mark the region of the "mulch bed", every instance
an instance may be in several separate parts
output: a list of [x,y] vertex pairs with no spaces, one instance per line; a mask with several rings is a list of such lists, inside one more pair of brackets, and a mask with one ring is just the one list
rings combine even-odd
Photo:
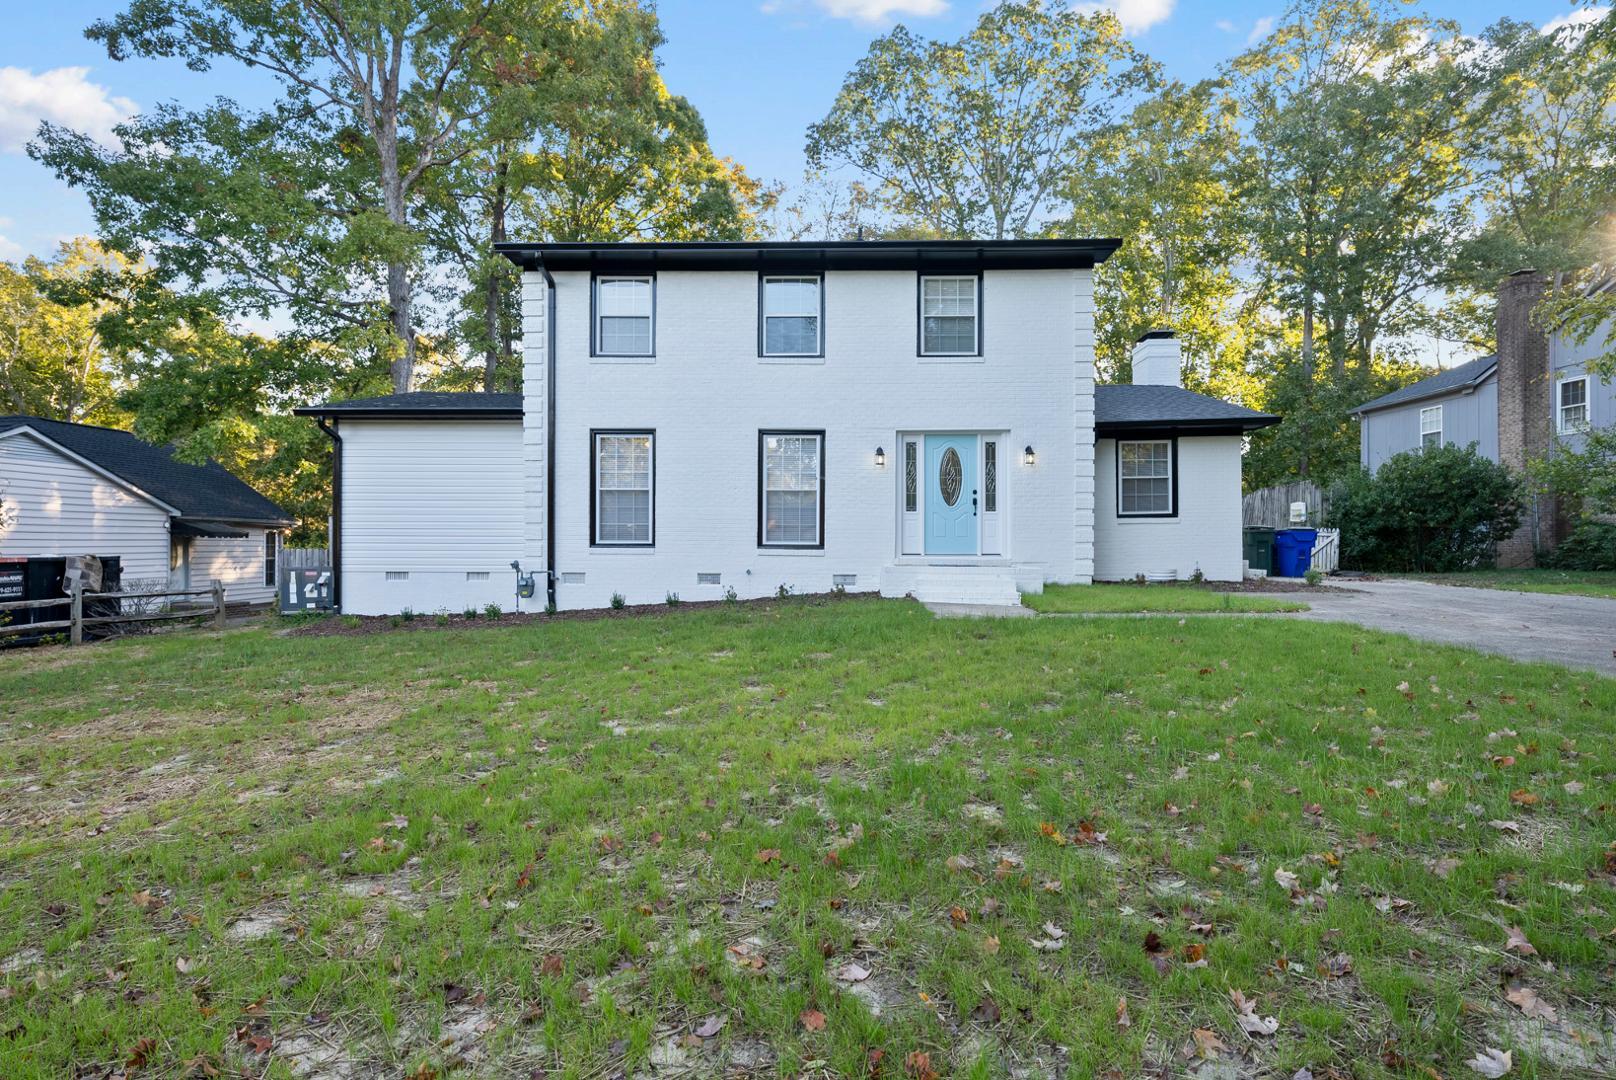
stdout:
[[361,636],[382,633],[431,630],[456,630],[507,627],[560,622],[609,620],[681,611],[718,608],[767,610],[788,605],[819,605],[846,600],[875,597],[874,593],[843,593],[795,594],[787,598],[772,597],[744,600],[681,601],[677,604],[648,604],[609,608],[569,610],[548,614],[542,612],[504,613],[496,617],[467,618],[464,614],[416,614],[409,620],[397,615],[370,616],[332,615],[315,618],[295,616],[286,617],[295,624],[279,632],[285,635],[302,637]]

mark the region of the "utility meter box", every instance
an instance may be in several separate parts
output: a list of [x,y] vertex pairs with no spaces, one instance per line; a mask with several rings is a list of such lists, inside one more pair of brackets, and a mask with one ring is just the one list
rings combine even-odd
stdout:
[[280,611],[285,614],[307,612],[330,611],[333,607],[333,574],[330,568],[314,567],[310,568],[291,568],[287,570],[280,597]]

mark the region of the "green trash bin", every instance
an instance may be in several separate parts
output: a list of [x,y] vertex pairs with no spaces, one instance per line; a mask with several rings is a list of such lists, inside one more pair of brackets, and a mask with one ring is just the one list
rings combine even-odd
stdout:
[[1274,569],[1273,560],[1274,541],[1276,530],[1271,528],[1249,527],[1243,530],[1243,556],[1250,569],[1272,574]]

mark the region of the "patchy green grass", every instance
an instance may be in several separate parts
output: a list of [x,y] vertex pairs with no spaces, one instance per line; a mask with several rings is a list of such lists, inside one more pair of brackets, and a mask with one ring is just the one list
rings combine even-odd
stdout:
[[[1343,627],[1256,619],[939,621],[907,601],[797,601],[603,621],[330,638],[200,632],[0,656],[0,1076],[104,1075],[133,1061],[153,1076],[220,1068],[259,1075],[472,1076],[871,1075],[967,1077],[1184,1073],[1197,1040],[1227,1068],[1216,1074],[1468,1075],[1462,1063],[1487,1046],[1514,1051],[1516,1077],[1609,1074],[1616,895],[1610,874],[1616,682]],[[1548,1003],[1556,1019],[1530,1019],[1504,998],[1507,983]],[[1245,994],[1274,1035],[1244,1033],[1230,991]],[[1505,951],[1514,925],[1537,954]]]
[[1616,598],[1616,571],[1566,571],[1542,569],[1516,569],[1512,570],[1483,570],[1445,574],[1410,575],[1420,580],[1441,584],[1509,590]]
[[1024,605],[1044,613],[1177,613],[1224,612],[1255,613],[1305,611],[1309,605],[1296,599],[1221,591],[1191,584],[1124,584],[1049,585],[1042,594],[1028,594],[1023,597]]

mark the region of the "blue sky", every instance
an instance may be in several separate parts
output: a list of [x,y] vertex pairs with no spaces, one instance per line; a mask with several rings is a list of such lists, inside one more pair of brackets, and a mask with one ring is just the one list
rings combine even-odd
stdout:
[[[978,0],[662,0],[659,10],[667,42],[660,54],[667,84],[701,109],[716,153],[736,158],[759,178],[794,182],[802,175],[804,130],[825,113],[846,71],[864,54],[870,41],[899,20],[927,36],[954,37],[968,27],[985,5]],[[263,79],[232,68],[198,75],[175,61],[114,63],[81,33],[84,26],[122,10],[122,2],[60,1],[9,5],[0,46],[0,260],[51,252],[61,239],[94,230],[86,201],[24,155],[21,147],[43,117],[104,136],[121,116],[169,99],[193,106],[221,94],[252,102],[267,91]],[[1209,74],[1281,14],[1286,0],[1238,0],[1221,4],[1188,0],[1109,0],[1139,47],[1162,62],[1168,75],[1189,81]],[[1543,0],[1425,0],[1417,9],[1458,21],[1466,31],[1476,32],[1505,14],[1542,23],[1569,15],[1574,4]]]

